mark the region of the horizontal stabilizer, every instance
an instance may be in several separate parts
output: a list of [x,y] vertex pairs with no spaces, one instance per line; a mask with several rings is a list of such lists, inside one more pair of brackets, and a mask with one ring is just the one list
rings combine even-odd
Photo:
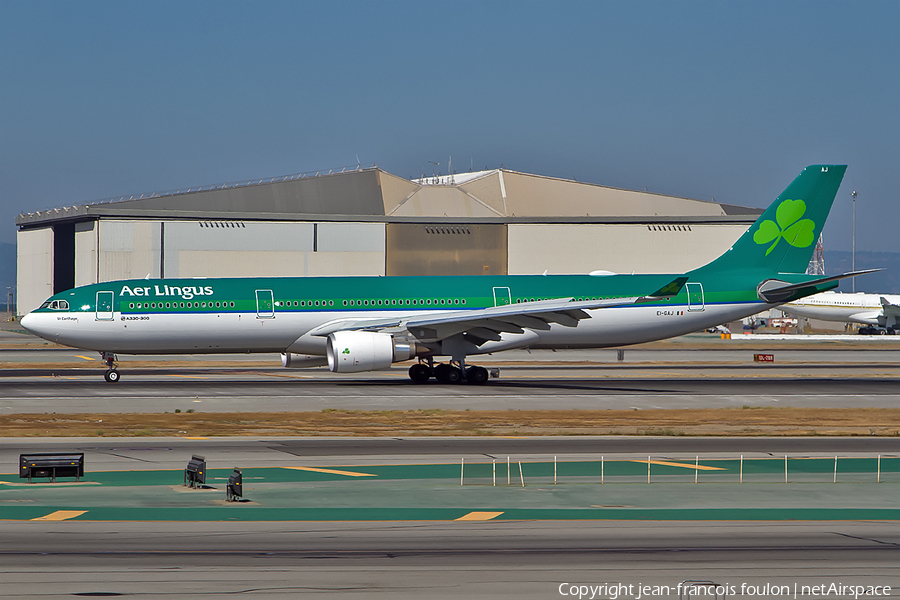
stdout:
[[884,309],[891,309],[900,310],[900,306],[893,304],[884,297],[882,297],[884,296],[880,297],[880,302]]
[[893,304],[884,297],[882,296],[880,300],[882,307],[884,321],[883,326],[891,326],[896,330],[900,325],[900,305]]
[[806,290],[812,290],[811,294],[817,292],[816,286],[848,278],[880,271],[884,269],[867,269],[869,270],[856,271],[834,276],[812,280],[800,283],[792,284],[774,279],[767,280],[760,284],[757,289],[757,294],[760,299],[767,303],[776,304],[789,301],[798,292]]

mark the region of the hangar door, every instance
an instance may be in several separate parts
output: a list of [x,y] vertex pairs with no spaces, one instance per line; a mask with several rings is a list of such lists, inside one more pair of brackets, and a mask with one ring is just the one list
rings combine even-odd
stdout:
[[386,274],[390,276],[461,275],[507,275],[507,230],[505,224],[479,224],[475,225],[388,223],[387,227],[386,244]]

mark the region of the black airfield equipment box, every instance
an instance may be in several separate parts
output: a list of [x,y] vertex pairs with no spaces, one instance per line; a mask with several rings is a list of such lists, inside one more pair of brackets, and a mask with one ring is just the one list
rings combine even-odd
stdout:
[[193,455],[186,468],[184,474],[184,485],[188,485],[193,488],[195,488],[199,485],[205,484],[206,480],[206,464],[205,457],[196,455]]
[[57,477],[74,477],[78,482],[84,475],[84,453],[33,453],[20,455],[20,461],[19,478],[27,478],[30,484],[32,478],[44,477],[49,478],[55,483]]
[[242,490],[242,474],[241,469],[235,467],[228,481],[226,492],[226,500],[234,502],[239,500],[243,495]]

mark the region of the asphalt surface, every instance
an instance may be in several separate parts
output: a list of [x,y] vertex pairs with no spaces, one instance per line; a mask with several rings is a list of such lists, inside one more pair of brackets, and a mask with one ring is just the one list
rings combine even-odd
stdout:
[[[823,341],[798,344],[771,341],[771,349],[761,342],[723,341],[722,348],[682,341],[655,348],[625,349],[625,359],[619,362],[616,350],[508,352],[481,358],[476,362],[500,370],[500,377],[482,385],[411,384],[401,364],[388,371],[357,374],[333,374],[324,369],[282,369],[278,355],[120,356],[121,381],[113,385],[102,381],[103,365],[92,353],[69,349],[0,348],[0,414],[28,413],[161,412],[192,409],[213,412],[270,411],[314,411],[329,408],[360,410],[421,409],[431,408],[485,410],[514,409],[631,409],[740,407],[745,406],[900,407],[900,345],[892,338],[872,340],[868,343]],[[753,362],[757,353],[772,354],[772,363]]]
[[[623,584],[619,598],[678,598],[677,584],[686,580],[707,580],[735,588],[729,597],[772,598],[774,594],[759,593],[768,585],[787,586],[793,597],[794,586],[837,585],[890,586],[894,596],[900,587],[900,525],[894,522],[735,523],[612,522],[490,522],[400,523],[154,523],[151,529],[140,523],[29,522],[1,524],[0,567],[4,598],[62,598],[117,595],[162,598],[194,596],[272,598],[303,596],[349,598],[558,598],[580,585]],[[668,590],[639,589],[643,585],[670,586]],[[796,598],[826,597],[802,592]],[[609,593],[593,597],[613,598]]]
[[[725,522],[706,521],[282,522],[178,522],[3,521],[0,503],[0,596],[15,598],[61,598],[121,595],[160,598],[191,596],[277,598],[300,596],[446,598],[560,598],[581,586],[623,583],[619,598],[677,598],[679,581],[708,580],[735,587],[729,597],[776,598],[766,585],[798,586],[831,585],[893,586],[890,595],[900,595],[900,526],[897,521]],[[626,352],[624,364],[617,361],[615,351],[546,354],[506,353],[479,362],[502,367],[501,378],[484,387],[408,384],[403,370],[357,376],[273,368],[278,356],[221,357],[227,364],[219,367],[208,357],[189,357],[163,365],[122,359],[123,381],[113,386],[102,382],[102,368],[76,369],[71,362],[90,362],[90,355],[70,350],[6,350],[0,356],[0,412],[143,412],[193,408],[206,411],[437,408],[663,408],[721,406],[899,406],[900,352],[885,344],[882,348],[774,349],[775,365],[752,363],[754,350],[667,349]],[[15,466],[20,450],[82,450],[93,469],[181,469],[192,453],[204,454],[219,467],[290,464],[299,460],[323,466],[506,457],[592,459],[605,455],[683,459],[695,455],[867,455],[900,453],[900,438],[513,438],[293,439],[2,439],[0,463]],[[653,494],[679,494],[679,484],[652,486]],[[669,585],[669,590],[641,590],[637,585]],[[842,493],[852,499],[856,484],[843,484]],[[798,588],[797,598],[825,598]],[[862,500],[869,489],[863,484],[857,492]],[[613,598],[609,590],[593,597]],[[854,597],[846,591],[829,597]]]

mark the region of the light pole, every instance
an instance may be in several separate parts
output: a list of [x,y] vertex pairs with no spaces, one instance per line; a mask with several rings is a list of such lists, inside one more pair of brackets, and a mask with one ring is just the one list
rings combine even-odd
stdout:
[[[856,227],[855,204],[858,193],[855,189],[851,192],[852,200],[852,236],[851,271],[855,272],[856,269],[855,264],[855,239]],[[855,277],[851,278],[852,293],[856,293],[855,284]]]

